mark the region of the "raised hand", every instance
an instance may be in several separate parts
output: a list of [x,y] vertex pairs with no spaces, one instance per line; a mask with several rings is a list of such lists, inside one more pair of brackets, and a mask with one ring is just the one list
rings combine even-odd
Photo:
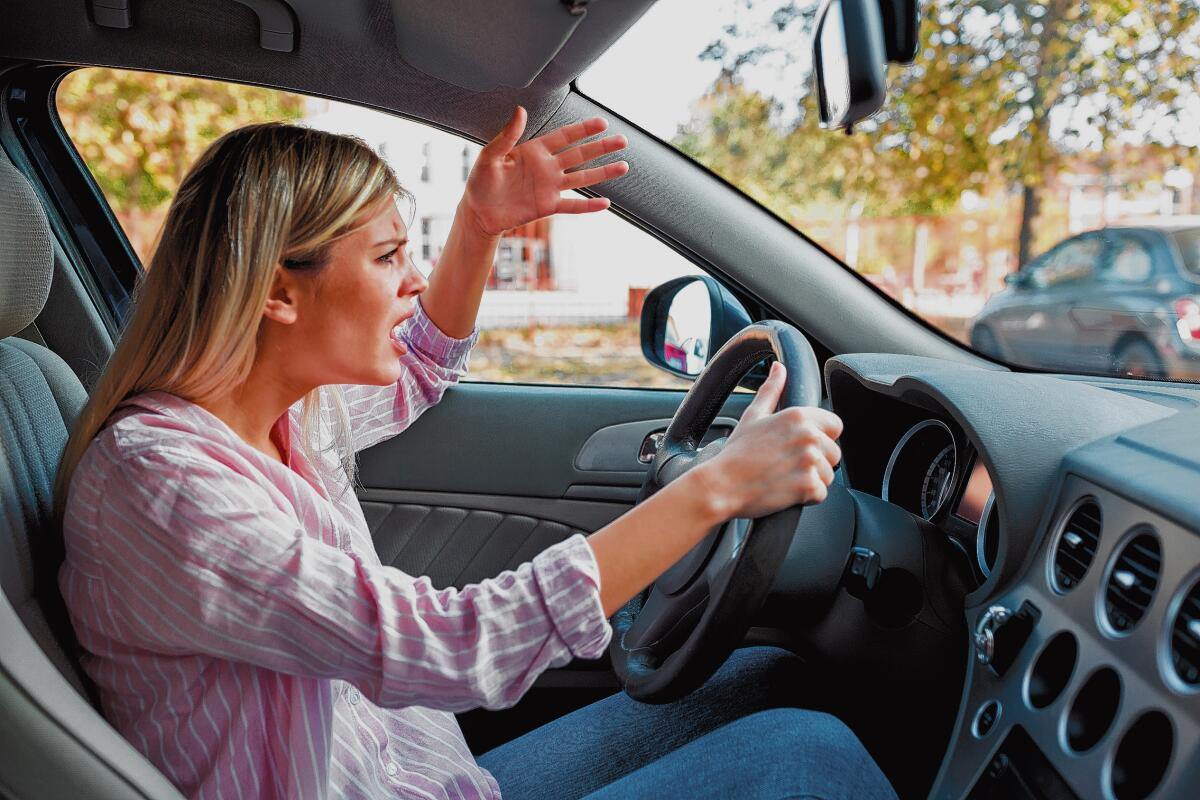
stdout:
[[496,137],[483,148],[469,176],[463,198],[463,209],[481,234],[497,236],[506,230],[558,213],[587,213],[608,209],[609,201],[605,198],[562,197],[563,191],[587,187],[627,174],[628,162],[620,161],[596,167],[577,169],[601,156],[623,149],[627,143],[623,136],[609,136],[582,144],[576,142],[606,130],[607,122],[600,118],[593,118],[561,127],[516,146],[526,126],[527,114],[519,105],[509,121]]

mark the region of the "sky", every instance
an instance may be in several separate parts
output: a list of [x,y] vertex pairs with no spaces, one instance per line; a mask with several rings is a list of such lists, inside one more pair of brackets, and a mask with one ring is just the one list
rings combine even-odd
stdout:
[[[753,23],[761,20],[782,3],[759,2],[754,9],[739,0],[660,0],[577,81],[581,91],[663,139],[672,139],[678,126],[689,120],[691,103],[704,94],[718,75],[719,65],[712,61],[700,61],[699,54],[712,42],[722,36],[722,28],[731,23]],[[811,53],[811,41],[793,41],[790,48],[799,60],[798,69],[780,69],[777,63],[743,73],[747,84],[776,97],[789,95],[778,86],[781,80],[795,79],[806,72]],[[817,0],[800,0],[797,5],[816,5]]]

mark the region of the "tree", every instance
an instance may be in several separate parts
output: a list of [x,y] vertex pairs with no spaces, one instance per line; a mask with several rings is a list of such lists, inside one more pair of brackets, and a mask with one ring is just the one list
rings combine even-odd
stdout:
[[303,113],[306,98],[276,90],[176,76],[89,67],[74,72],[64,80],[57,94],[58,110],[63,124],[145,263],[149,245],[168,203],[190,165],[211,142],[230,130],[255,122],[298,119]]
[[[1200,136],[1200,17],[1197,0],[1157,0],[1136,4],[1130,0],[1009,0],[932,0],[924,5],[920,49],[914,65],[890,68],[888,98],[882,112],[848,137],[817,131],[809,65],[804,59],[779,57],[779,50],[812,41],[813,9],[778,0],[739,0],[742,11],[773,4],[775,9],[752,25],[730,24],[700,57],[720,62],[721,76],[676,140],[682,148],[716,170],[736,166],[760,192],[773,193],[767,204],[777,210],[805,203],[837,201],[847,207],[857,203],[869,214],[940,213],[956,206],[963,191],[1017,193],[1021,203],[1018,264],[1030,258],[1041,190],[1048,176],[1067,163],[1094,162],[1100,171],[1118,170],[1130,158],[1194,165]],[[735,141],[753,142],[767,152],[729,164],[734,155],[719,149]],[[777,77],[790,71],[790,78],[763,81],[761,72],[774,59]],[[783,169],[786,174],[768,176],[754,170]],[[735,116],[749,108],[756,112],[740,122]]]

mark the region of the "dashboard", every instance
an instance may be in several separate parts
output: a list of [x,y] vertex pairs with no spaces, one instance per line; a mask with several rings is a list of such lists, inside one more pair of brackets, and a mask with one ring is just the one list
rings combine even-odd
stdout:
[[972,577],[964,602],[968,635],[963,688],[953,732],[930,796],[938,798],[1200,798],[1200,392],[1194,387],[1024,374],[897,356],[862,354],[834,357],[826,366],[831,405],[843,419],[843,481],[852,489],[877,496],[929,522],[928,531],[951,542]]

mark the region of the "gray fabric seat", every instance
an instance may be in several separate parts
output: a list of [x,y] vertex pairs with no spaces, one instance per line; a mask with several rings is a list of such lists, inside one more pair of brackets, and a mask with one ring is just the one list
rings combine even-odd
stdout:
[[62,541],[53,521],[51,488],[69,431],[86,400],[85,390],[69,367],[47,348],[13,335],[33,323],[45,303],[52,276],[51,233],[42,210],[29,184],[0,150],[0,588],[0,788],[0,797],[180,798],[176,789],[103,720],[93,705],[91,688],[75,660],[77,645],[57,588],[56,575],[63,556]]

